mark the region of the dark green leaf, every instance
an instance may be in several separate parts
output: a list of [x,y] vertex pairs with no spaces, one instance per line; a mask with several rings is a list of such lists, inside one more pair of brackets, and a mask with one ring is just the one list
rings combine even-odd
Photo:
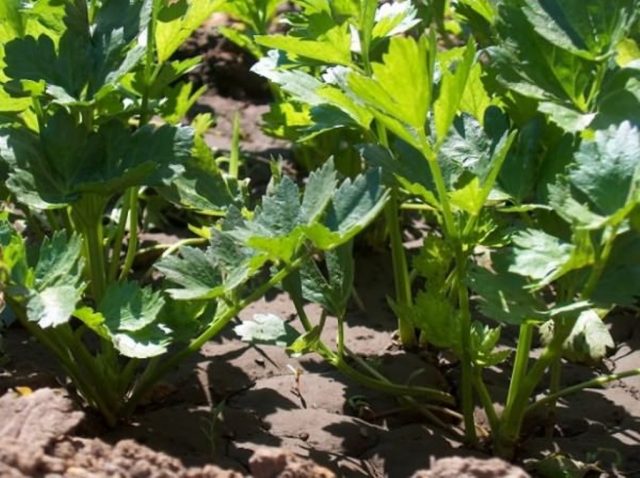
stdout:
[[139,331],[155,322],[160,311],[164,305],[164,300],[158,292],[154,292],[149,288],[142,288],[136,283],[130,282],[112,284],[107,290],[104,297],[100,303],[98,310],[104,317],[106,327],[112,332],[132,332]]
[[625,122],[617,127],[612,127],[605,131],[596,131],[595,141],[584,141],[575,157],[576,165],[569,173],[570,180],[573,185],[585,194],[591,203],[596,206],[598,213],[610,216],[615,214],[627,206],[630,201],[638,201],[638,193],[640,189],[640,163],[638,159],[640,155],[640,130],[631,126],[630,122]]
[[181,287],[179,288],[170,288],[166,291],[174,298],[180,300],[209,299],[224,293],[224,287],[222,283],[222,278],[217,266],[217,262],[210,252],[190,247],[181,247],[180,252],[180,257],[174,256],[166,257],[154,266],[172,283]]

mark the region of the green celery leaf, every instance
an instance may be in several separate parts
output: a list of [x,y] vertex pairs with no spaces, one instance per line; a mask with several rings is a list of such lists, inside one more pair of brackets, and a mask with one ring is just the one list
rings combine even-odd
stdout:
[[339,317],[343,316],[352,293],[354,273],[354,267],[352,255],[352,241],[324,254],[329,275],[324,275],[315,261],[309,261],[302,268],[300,272],[302,291],[303,297],[307,300],[321,305],[329,314]]
[[[83,263],[81,254],[82,250],[82,242],[79,235],[74,235],[69,239],[64,231],[57,231],[51,239],[46,238],[40,247],[38,255],[38,260],[32,273],[26,273],[27,261],[15,263],[17,258],[11,258],[11,248],[7,247],[3,254],[3,261],[8,261],[12,268],[12,277],[23,283],[18,285],[28,288],[27,317],[30,321],[37,322],[41,328],[55,327],[67,322],[76,308],[76,304],[81,300],[85,285],[82,279]],[[18,252],[17,248],[14,253]]]
[[596,117],[596,113],[583,113],[573,108],[568,107],[551,102],[540,102],[538,109],[540,112],[548,115],[550,119],[564,130],[570,133],[578,133],[588,128],[593,122]]
[[172,256],[164,258],[154,266],[163,273],[168,280],[181,287],[166,289],[172,298],[179,300],[210,299],[222,294],[224,290],[221,274],[217,266],[217,260],[210,252],[190,247],[181,247],[180,252],[180,257]]
[[360,175],[353,180],[349,179],[345,180],[336,191],[330,204],[325,223],[330,230],[342,233],[351,233],[355,235],[355,230],[359,231],[373,219],[384,205],[382,200],[385,195],[381,183],[381,171],[374,169]]
[[484,121],[486,109],[499,102],[491,98],[482,81],[483,68],[480,63],[475,62],[471,67],[459,105],[459,110],[472,116],[482,124]]
[[[310,24],[304,36],[282,35],[256,36],[255,41],[261,46],[285,51],[287,54],[332,65],[351,65],[352,61],[351,54],[351,36],[348,24],[337,25],[328,13],[319,13],[306,17]],[[298,31],[293,33],[297,35]]]
[[431,100],[431,74],[428,62],[429,44],[429,39],[423,37],[418,41],[411,38],[393,37],[390,41],[389,50],[383,57],[383,63],[373,63],[373,78],[356,73],[348,74],[347,83],[350,92],[374,109],[395,120],[410,126],[419,132],[423,132]]
[[168,289],[168,293],[176,300],[201,300],[214,298],[235,289],[243,284],[261,269],[266,260],[264,254],[258,254],[238,240],[237,235],[240,230],[243,236],[247,236],[246,225],[242,219],[238,210],[231,207],[223,223],[222,230],[212,229],[211,246],[205,251],[189,247],[180,248],[181,257],[169,256],[156,263],[155,267],[165,275],[169,281],[180,287]]
[[276,51],[271,51],[251,68],[253,72],[268,79],[272,82],[278,85],[285,91],[293,96],[296,100],[301,101],[310,105],[321,105],[324,101],[315,93],[319,88],[323,86],[322,82],[310,74],[297,70],[280,69],[281,55]]
[[430,234],[425,237],[419,253],[413,260],[413,269],[419,276],[425,278],[430,287],[435,287],[444,286],[446,278],[449,274],[454,256],[454,251],[451,245],[445,239],[434,234]]
[[507,349],[495,351],[495,349],[498,344],[501,334],[501,327],[492,328],[479,322],[474,321],[471,328],[471,354],[475,363],[481,367],[490,367],[498,365],[506,360],[512,352]]
[[42,290],[52,286],[58,286],[72,283],[76,285],[82,283],[82,274],[84,262],[82,258],[82,241],[80,235],[73,235],[69,240],[64,232],[56,231],[51,239],[45,238],[40,248],[38,260],[35,270],[35,284],[38,289]]
[[[596,364],[602,361],[606,357],[608,349],[613,349],[615,345],[614,341],[606,325],[597,313],[592,309],[588,309],[580,314],[569,336],[565,341],[563,345],[563,356],[573,362],[579,363]],[[544,344],[548,344],[553,336],[554,325],[553,321],[548,321],[540,327],[541,337]]]
[[429,287],[427,291],[423,291],[417,294],[414,305],[409,306],[405,311],[396,304],[393,305],[395,312],[410,319],[414,326],[425,332],[425,336],[430,343],[440,348],[450,348],[460,352],[461,348],[461,342],[460,321],[448,298],[440,293],[434,288]]
[[571,244],[566,243],[555,237],[538,230],[529,229],[515,235],[513,241],[515,245],[513,252],[513,261],[509,268],[511,272],[532,278],[536,281],[535,288],[541,288],[550,284],[554,281],[572,271],[592,265],[595,259],[594,248],[589,231],[583,230],[574,231]]
[[515,247],[513,253],[513,262],[509,267],[510,272],[531,278],[537,281],[545,281],[549,276],[553,276],[556,271],[565,263],[569,260],[574,248],[571,244],[565,243],[559,239],[542,231],[530,229],[518,233],[514,238]]
[[269,345],[277,345],[283,347],[289,346],[299,337],[299,333],[277,315],[271,314],[254,314],[253,320],[245,320],[234,328],[235,333],[239,335],[242,341],[254,344]]
[[332,159],[324,164],[321,168],[310,173],[305,189],[300,211],[300,222],[304,224],[311,224],[320,218],[329,202],[333,196],[337,182],[335,167]]
[[105,320],[102,314],[93,310],[91,307],[81,307],[73,312],[73,316],[80,320],[88,327],[102,338],[109,340],[110,338],[108,329],[104,325]]
[[228,40],[230,41],[243,50],[248,51],[256,58],[260,58],[262,55],[262,50],[253,42],[253,36],[241,31],[240,28],[229,27],[223,26],[218,29],[219,33]]
[[173,2],[163,2],[162,7],[158,15],[158,22],[155,33],[155,38],[158,60],[161,64],[168,60],[173,54],[191,35],[200,26],[216,11],[225,3],[224,0],[180,0]]
[[[369,129],[373,116],[368,109],[356,101],[347,94],[335,87],[326,85],[319,88],[316,93],[321,99],[325,101],[331,106],[349,117],[353,123],[358,125],[362,128]],[[321,106],[317,106],[312,111],[313,120],[317,122],[321,112],[316,110]],[[349,125],[347,121],[341,121],[332,117],[332,121]]]
[[478,296],[480,310],[484,315],[501,323],[520,325],[525,321],[530,320],[543,321],[545,317],[544,313],[546,307],[543,301],[528,289],[528,284],[523,276],[505,271],[494,272],[475,266],[469,273],[469,286]]
[[105,318],[105,325],[110,331],[133,332],[143,329],[156,321],[158,315],[164,305],[164,301],[159,292],[154,292],[149,288],[142,288],[135,282],[124,282],[110,285],[107,289],[103,298],[100,303],[98,310]]
[[525,3],[523,10],[528,20],[532,25],[537,33],[554,45],[575,54],[590,59],[595,59],[610,54],[624,36],[626,31],[637,15],[640,4],[635,0],[618,0],[613,9],[610,2],[606,0],[531,0]]
[[[241,192],[233,182],[224,177],[207,148],[206,155],[192,155],[184,164],[185,171],[178,175],[171,181],[169,186],[159,187],[158,191],[167,199],[186,208],[193,209],[202,214],[211,215],[219,215],[233,205],[241,205]],[[196,142],[200,141],[196,137]]]
[[490,135],[474,118],[467,114],[462,114],[456,118],[440,148],[438,155],[438,160],[441,166],[445,180],[450,188],[455,188],[460,179],[471,174],[483,180],[491,168],[493,157],[501,138],[492,131]]
[[49,86],[49,93],[62,99],[66,102],[71,102],[82,97],[82,93],[88,82],[91,69],[91,60],[86,46],[89,41],[88,34],[84,37],[75,35],[73,31],[67,31],[61,40],[58,53],[53,40],[47,36],[41,35],[37,39],[31,36],[15,39],[5,45],[5,60],[6,66],[4,72],[10,79],[18,81],[27,80],[36,82],[43,81]]
[[116,349],[125,356],[133,358],[147,358],[159,355],[165,352],[171,340],[171,331],[164,325],[159,322],[159,315],[165,305],[165,301],[159,292],[154,292],[149,288],[142,288],[137,283],[129,282],[112,284],[108,287],[97,311],[103,320],[94,314],[80,313],[81,319],[86,320],[96,328],[111,339]]
[[457,114],[466,89],[476,53],[474,40],[470,40],[455,68],[455,71],[450,71],[451,65],[441,65],[441,75],[439,95],[435,102],[433,111],[434,117],[436,135],[439,142],[443,142],[453,123],[454,119]]
[[451,205],[471,215],[478,215],[484,206],[484,201],[483,188],[481,187],[479,179],[475,177],[464,186],[449,193]]
[[112,333],[111,338],[116,349],[123,355],[130,358],[145,359],[161,355],[166,352],[168,347],[172,343],[171,331],[161,324],[153,324],[137,331],[122,333]]
[[39,135],[19,129],[7,129],[0,131],[0,160],[4,160],[9,166],[8,187],[20,201],[32,207],[43,209],[62,206],[78,200],[81,194],[89,192],[108,197],[123,191],[128,187],[143,185],[158,185],[166,183],[184,170],[184,162],[190,157],[194,134],[190,128],[163,126],[159,128],[149,125],[132,132],[120,122],[112,121],[100,126],[96,133],[86,133],[67,112],[59,111],[45,125]]
[[25,242],[21,235],[10,225],[6,213],[0,215],[0,272],[3,280],[0,284],[6,287],[18,287],[23,293],[30,288],[33,288],[35,281],[35,275],[33,270],[29,265],[27,255],[27,250]]
[[[526,97],[557,104],[565,108],[557,110],[565,117],[567,108],[574,109],[577,113],[584,112],[587,106],[587,97],[595,74],[594,64],[568,51],[554,45],[538,34],[527,18],[521,6],[523,2],[503,2],[499,9],[499,19],[497,26],[501,41],[496,47],[489,48],[489,53],[493,60],[493,67],[499,81],[507,87]],[[566,122],[565,118],[559,118],[557,122]]]
[[293,180],[286,176],[277,184],[272,193],[265,196],[260,207],[256,209],[254,219],[251,223],[251,229],[268,237],[284,236],[292,232],[299,223],[300,215],[300,192],[298,187]]
[[71,285],[54,285],[33,293],[27,303],[27,317],[29,321],[36,322],[40,328],[46,328],[55,327],[68,322],[82,296],[82,289]]
[[144,53],[144,48],[136,44],[136,40],[147,28],[151,11],[151,0],[105,0],[99,8],[93,25],[89,25],[86,5],[82,3],[68,3],[64,17],[65,31],[59,38],[49,32],[38,35],[33,32],[29,35],[15,39],[5,45],[5,73],[9,78],[18,82],[31,81],[45,83],[47,92],[62,104],[72,104],[89,100],[105,95],[116,88],[119,81],[138,64]]
[[373,39],[379,39],[390,36],[399,35],[409,30],[420,23],[422,21],[418,17],[418,13],[416,7],[410,2],[396,2],[391,4],[388,3],[380,5],[375,15],[375,22],[372,34]]
[[194,84],[190,82],[183,82],[167,88],[161,93],[163,101],[164,101],[160,109],[160,113],[162,117],[168,124],[177,125],[186,117],[191,109],[202,95],[206,92],[207,86],[205,85],[194,91]]
[[604,131],[596,131],[595,141],[584,141],[575,156],[575,167],[569,172],[569,179],[574,186],[585,194],[588,199],[596,208],[598,213],[609,216],[614,215],[627,206],[630,201],[640,201],[640,163],[638,159],[640,155],[640,130],[634,127],[627,121],[618,126],[614,126]]
[[355,180],[347,179],[339,187],[328,206],[327,212],[323,224],[317,223],[306,228],[306,235],[319,249],[329,250],[350,240],[367,226],[380,212],[386,203],[387,195],[384,191],[381,184],[381,170],[370,170],[364,174],[358,176]]
[[564,182],[558,184],[549,186],[549,203],[557,214],[566,221],[588,230],[601,228],[606,224],[607,218],[594,213],[589,209],[588,205],[578,201],[573,197],[570,185]]

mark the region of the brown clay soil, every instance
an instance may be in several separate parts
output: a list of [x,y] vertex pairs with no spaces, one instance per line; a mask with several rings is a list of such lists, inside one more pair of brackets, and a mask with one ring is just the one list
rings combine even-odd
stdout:
[[[0,476],[5,477],[174,477],[297,476],[394,477],[525,477],[526,473],[477,450],[469,450],[454,436],[424,420],[419,414],[400,408],[394,399],[352,383],[314,355],[293,359],[276,346],[251,346],[240,341],[231,327],[167,377],[150,402],[140,408],[131,421],[112,430],[66,395],[64,379],[48,352],[17,326],[8,330],[5,340],[10,362],[0,369]],[[527,436],[519,455],[520,465],[527,466],[528,460],[553,454],[589,465],[574,476],[640,476],[640,377],[597,390],[590,390],[561,401],[553,437],[546,437],[543,420],[528,424]],[[388,256],[361,249],[357,255],[356,288],[363,301],[365,310],[353,309],[348,318],[347,341],[350,348],[398,383],[429,384],[456,392],[457,372],[443,357],[400,351],[393,341],[394,320],[385,298],[393,290]],[[219,121],[209,138],[214,148],[228,149],[233,114],[242,114],[243,147],[248,167],[260,172],[269,158],[286,153],[287,144],[266,137],[259,129],[260,116],[267,110],[264,86],[254,77],[251,89],[239,91],[213,83],[211,93],[200,100],[198,111],[212,111]],[[640,367],[640,324],[631,316],[621,316],[610,325],[618,347],[604,364],[608,372]],[[206,42],[210,52],[201,71],[203,81],[233,67],[231,80],[247,76],[248,63],[216,38],[206,34],[193,41]],[[255,313],[274,313],[299,328],[292,305],[284,295],[275,291],[243,312],[236,322],[253,318]],[[568,386],[594,376],[598,371],[582,366],[568,365],[563,379]],[[500,398],[508,384],[508,375],[495,368],[486,372],[490,390]],[[335,344],[336,324],[329,320],[324,335],[328,344]],[[514,347],[516,338],[506,330],[505,346]],[[318,318],[319,309],[309,304],[309,316]],[[301,371],[298,382],[292,369]],[[28,388],[36,392],[20,397]]]

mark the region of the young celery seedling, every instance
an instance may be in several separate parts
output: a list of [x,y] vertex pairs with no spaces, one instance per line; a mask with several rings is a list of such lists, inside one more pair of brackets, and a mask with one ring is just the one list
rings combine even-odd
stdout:
[[[169,86],[195,66],[198,60],[170,61],[171,55],[220,2],[210,1],[187,3],[183,11],[166,15],[171,6],[159,0],[132,0],[123,9],[120,1],[105,0],[101,2],[79,0],[54,4],[42,1],[32,8],[10,1],[3,10],[2,66],[0,96],[9,103],[0,134],[0,157],[12,199],[29,217],[44,210],[51,229],[62,229],[49,238],[45,238],[36,257],[27,254],[27,243],[3,220],[3,254],[8,256],[9,275],[3,279],[3,290],[8,303],[23,324],[58,356],[63,366],[88,403],[101,411],[109,423],[114,424],[127,398],[141,360],[164,352],[168,343],[166,316],[167,303],[161,294],[128,279],[136,252],[139,211],[138,189],[143,186],[164,188],[183,173],[194,148],[194,130],[169,124],[158,126],[149,124],[151,117],[184,117],[187,108],[201,92],[191,93],[191,86]],[[123,202],[120,219],[114,230],[105,235],[104,218],[109,207],[119,198]],[[129,245],[123,261],[120,256],[128,218],[129,222]],[[99,346],[93,349],[84,338],[92,333],[98,336]],[[202,312],[198,309],[189,312],[198,316]],[[81,322],[71,321],[72,314]]]
[[[256,37],[258,44],[279,50],[287,55],[286,60],[273,51],[253,69],[280,87],[291,99],[280,107],[281,112],[302,108],[311,121],[301,122],[301,116],[285,115],[284,119],[294,130],[301,130],[303,140],[318,140],[332,134],[340,134],[339,144],[349,141],[363,142],[373,137],[384,145],[388,141],[387,126],[341,90],[340,85],[344,72],[351,70],[365,73],[368,77],[374,74],[371,57],[377,54],[388,39],[406,32],[417,24],[416,11],[410,2],[379,6],[376,0],[365,0],[348,4],[335,5],[330,2],[321,2],[314,6],[300,1],[302,12],[291,20],[294,32],[290,35],[275,35]],[[385,224],[389,235],[395,286],[395,301],[408,307],[411,303],[411,288],[406,255],[403,245],[399,209],[400,195],[395,184],[391,184],[391,199],[385,211]],[[398,316],[398,329],[401,342],[409,348],[417,344],[414,326]],[[326,66],[322,69],[314,68],[319,62]],[[329,32],[321,25],[332,24]],[[310,67],[315,76],[305,73]],[[360,163],[361,157],[349,159]],[[357,165],[347,168],[358,170]],[[279,71],[280,64],[287,66]]]

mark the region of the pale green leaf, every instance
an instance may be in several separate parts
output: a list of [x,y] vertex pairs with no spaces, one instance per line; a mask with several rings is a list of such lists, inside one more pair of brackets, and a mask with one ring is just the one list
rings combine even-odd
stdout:
[[82,296],[82,289],[69,285],[55,285],[33,293],[27,304],[27,317],[29,321],[36,322],[42,329],[58,326],[68,322],[78,303]]
[[288,54],[328,64],[337,65],[344,65],[348,66],[352,64],[351,51],[351,39],[348,25],[336,25],[314,39],[309,39],[286,35],[255,36],[255,41],[260,45],[268,48],[277,49],[284,51]]
[[433,111],[437,137],[439,142],[443,142],[452,125],[455,117],[459,110],[462,99],[463,98],[473,63],[475,59],[476,51],[474,41],[469,41],[462,56],[455,66],[455,71],[452,71],[450,66],[443,68],[440,84],[440,93],[434,105],[434,111]]
[[431,74],[428,62],[429,48],[429,39],[423,37],[417,41],[409,37],[393,37],[390,41],[389,50],[383,57],[383,63],[373,63],[373,77],[370,78],[360,74],[352,73],[347,78],[348,87],[353,94],[371,107],[386,115],[410,126],[420,132],[423,132],[431,99]]
[[234,328],[235,333],[239,336],[241,340],[249,343],[256,344],[277,345],[283,347],[290,345],[299,335],[294,329],[278,316],[274,314],[254,314],[253,320],[245,320]]
[[191,35],[200,26],[217,10],[224,4],[224,0],[179,0],[176,2],[167,2],[158,15],[158,22],[155,33],[155,38],[158,60],[161,64],[168,60],[173,54]]

